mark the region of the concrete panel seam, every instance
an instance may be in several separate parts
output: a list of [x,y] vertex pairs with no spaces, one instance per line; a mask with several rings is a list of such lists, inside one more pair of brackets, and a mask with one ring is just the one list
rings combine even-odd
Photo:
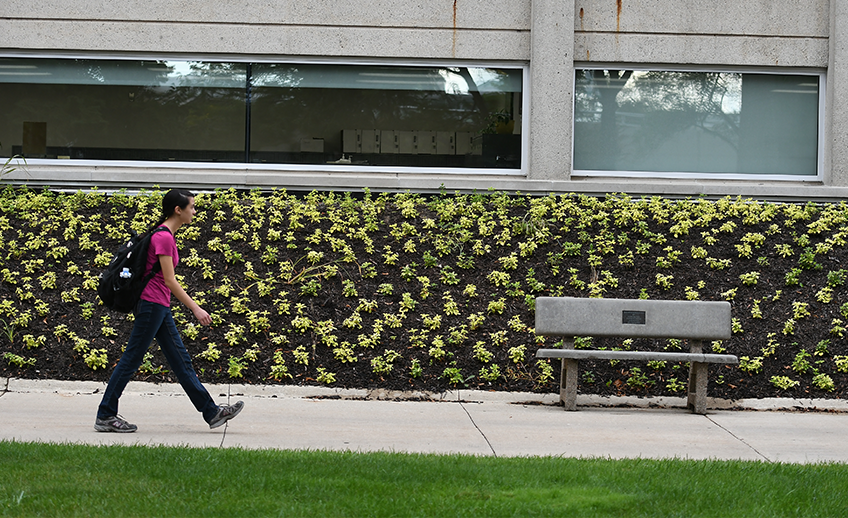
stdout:
[[477,424],[466,407],[464,402],[459,401],[460,406],[465,412],[468,417],[475,428],[481,435],[486,442],[494,457],[498,457],[497,453],[486,435],[483,431]]
[[301,28],[321,28],[364,29],[371,30],[375,29],[430,30],[449,30],[491,32],[530,32],[530,28],[500,27],[478,27],[457,25],[456,27],[448,25],[440,26],[383,25],[367,25],[363,24],[353,25],[314,24],[275,22],[240,22],[193,20],[154,20],[132,19],[82,19],[60,18],[0,18],[2,20],[39,23],[43,22],[66,23],[78,24],[83,23],[110,24],[177,25],[203,26],[248,27],[278,27]]
[[623,31],[619,32],[613,31],[596,31],[576,30],[574,35],[610,35],[618,37],[625,36],[650,36],[673,37],[705,37],[728,38],[745,38],[768,39],[804,39],[821,40],[825,41],[829,40],[829,36],[803,35],[782,35],[735,33],[699,33],[655,32],[637,31],[629,32]]
[[704,416],[713,423],[713,424],[727,433],[736,440],[752,450],[754,452],[768,462],[774,462],[769,458],[743,439],[735,434],[731,431],[714,420],[707,415]]

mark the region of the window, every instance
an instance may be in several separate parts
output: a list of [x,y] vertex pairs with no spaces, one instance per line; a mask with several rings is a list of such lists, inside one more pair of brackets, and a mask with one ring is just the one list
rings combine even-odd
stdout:
[[821,77],[817,74],[774,74],[735,72],[582,69],[576,71],[574,123],[574,174],[606,174],[622,172],[636,176],[667,176],[693,174],[698,176],[741,177],[759,176],[816,178],[818,174]]
[[521,163],[522,68],[444,66],[350,65],[307,63],[255,63],[165,60],[0,59],[0,131],[0,155],[21,154],[28,158],[288,164],[379,166],[520,169]]

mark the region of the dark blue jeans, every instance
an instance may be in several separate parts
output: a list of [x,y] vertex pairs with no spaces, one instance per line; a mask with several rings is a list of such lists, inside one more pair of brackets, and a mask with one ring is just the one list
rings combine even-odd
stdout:
[[102,418],[118,415],[118,401],[127,384],[139,368],[148,349],[155,337],[172,370],[196,409],[201,412],[207,423],[216,415],[218,408],[209,394],[200,382],[192,366],[190,357],[182,341],[173,319],[170,308],[141,299],[136,309],[134,326],[125,351],[111,376],[98,410],[97,417]]

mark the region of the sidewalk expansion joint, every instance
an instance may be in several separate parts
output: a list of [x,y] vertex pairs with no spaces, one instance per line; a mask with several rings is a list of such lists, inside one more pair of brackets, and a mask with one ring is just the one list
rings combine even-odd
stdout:
[[772,463],[773,461],[763,454],[750,444],[732,432],[728,429],[718,423],[714,420],[708,416],[704,416],[709,420],[715,425],[723,430],[735,439],[749,448],[754,452],[761,457],[767,462]]
[[6,394],[9,390],[10,378],[5,378],[5,385],[0,393],[0,397],[1,397]]
[[[226,437],[228,426],[228,422],[224,422],[224,429],[222,434],[221,441],[219,448],[224,448],[224,445]],[[231,395],[231,391],[232,385],[228,383],[227,388],[227,405],[231,404],[230,403]]]
[[476,423],[463,402],[459,402],[460,407],[464,410],[468,417],[471,422],[486,442],[494,457],[498,457],[498,456],[490,441]]

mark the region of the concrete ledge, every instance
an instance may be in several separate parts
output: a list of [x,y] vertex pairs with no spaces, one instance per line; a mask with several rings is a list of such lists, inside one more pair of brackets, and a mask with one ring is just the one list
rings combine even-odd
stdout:
[[31,162],[3,178],[8,183],[38,187],[85,189],[96,185],[101,191],[148,188],[157,184],[164,188],[191,185],[197,190],[221,188],[260,189],[284,188],[292,190],[347,191],[359,192],[366,187],[374,191],[408,191],[428,193],[439,192],[441,185],[449,192],[484,192],[491,188],[499,191],[544,194],[576,193],[602,196],[614,191],[637,196],[691,197],[700,196],[718,198],[739,196],[763,200],[807,202],[813,200],[838,202],[848,198],[848,186],[829,186],[818,182],[766,181],[753,178],[749,181],[712,179],[677,179],[673,180],[626,178],[582,178],[574,180],[531,179],[522,174],[466,173],[383,173],[376,170],[341,170],[332,172],[311,170],[263,170],[242,168],[226,168],[183,163],[167,166],[156,164],[118,164],[103,162],[96,165],[78,164],[73,161]]
[[[361,389],[339,389],[330,387],[277,385],[260,386],[237,384],[206,385],[212,395],[220,399],[222,394],[236,397],[294,399],[326,398],[381,400],[516,404],[523,405],[558,405],[559,395],[554,393],[509,392],[476,390],[458,390],[435,393],[420,391],[392,391]],[[714,410],[790,411],[848,412],[848,401],[837,399],[806,399],[784,398],[744,399],[735,400],[718,398],[707,398],[707,407]],[[7,393],[54,393],[67,395],[90,394],[102,391],[106,383],[97,382],[48,380],[29,380],[13,378],[0,378],[0,387],[6,387],[0,394]],[[687,403],[686,397],[668,397],[606,396],[587,394],[577,394],[577,404],[586,407],[686,408]],[[125,393],[158,395],[169,397],[186,397],[179,384],[158,384],[134,381],[129,384]]]

